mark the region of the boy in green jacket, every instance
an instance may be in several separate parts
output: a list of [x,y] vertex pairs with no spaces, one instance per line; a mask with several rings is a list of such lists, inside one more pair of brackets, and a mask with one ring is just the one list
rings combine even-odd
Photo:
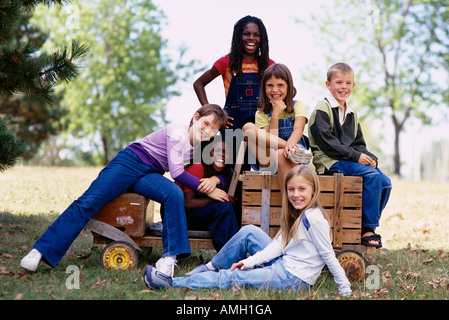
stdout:
[[356,112],[348,105],[347,100],[350,96],[355,85],[354,80],[354,73],[351,67],[345,63],[337,63],[330,67],[327,73],[326,85],[330,92],[317,106],[310,117],[309,124],[309,141],[313,154],[313,162],[318,174],[325,174],[342,173],[349,176],[363,176],[362,229],[362,244],[367,246],[382,247],[381,236],[374,232],[379,225],[381,214],[388,201],[391,190],[391,180],[378,169],[378,160],[376,156],[368,151]]

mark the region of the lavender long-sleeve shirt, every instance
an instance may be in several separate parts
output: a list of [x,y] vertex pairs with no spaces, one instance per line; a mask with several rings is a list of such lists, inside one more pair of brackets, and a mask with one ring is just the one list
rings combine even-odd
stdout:
[[142,161],[156,171],[162,173],[169,172],[173,179],[193,190],[197,190],[200,183],[198,177],[190,174],[184,170],[184,164],[191,160],[194,153],[194,149],[190,143],[187,126],[183,126],[171,124],[150,134],[144,138],[139,142],[131,144],[127,148],[135,152]]

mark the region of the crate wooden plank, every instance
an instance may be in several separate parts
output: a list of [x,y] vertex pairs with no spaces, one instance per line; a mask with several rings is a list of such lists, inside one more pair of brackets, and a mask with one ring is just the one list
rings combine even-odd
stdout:
[[[242,186],[244,190],[259,189],[261,189],[261,187],[263,183],[264,176],[268,176],[265,174],[260,174],[259,172],[249,171],[245,171],[243,177]],[[271,181],[269,186],[272,191],[276,190],[280,190],[277,177],[274,175],[270,175],[272,176]]]
[[[362,194],[360,193],[343,193],[340,198],[340,202],[343,208],[361,208],[362,206]],[[323,207],[326,207],[335,208],[335,204],[334,200],[335,198],[335,194],[333,193],[321,193],[320,196],[321,203]]]
[[[357,228],[361,229],[361,221],[362,215],[360,210],[352,209],[343,209],[343,217],[342,222],[343,224],[343,228]],[[334,213],[333,215],[334,210],[332,209],[325,209],[328,214],[331,226],[332,224],[333,226]]]
[[[363,186],[360,184],[364,181],[361,177],[349,176],[344,176],[343,182],[342,183],[343,191],[346,192],[362,192]],[[321,192],[325,192],[328,191],[333,192],[334,190],[334,176],[318,176],[318,178],[320,182],[320,186]]]
[[[243,189],[247,190],[256,189],[260,189],[262,184],[263,175],[257,172],[251,171],[245,171],[243,175],[243,179],[242,183]],[[362,192],[362,186],[361,184],[363,180],[361,177],[349,176],[345,176],[343,183],[343,192]],[[334,191],[334,176],[324,176],[322,175],[317,177],[319,178],[321,191]],[[274,174],[271,180],[271,184],[270,186],[272,191],[276,190],[280,190],[278,180]]]
[[116,198],[105,205],[91,218],[111,225],[122,231],[129,236],[143,236],[145,233],[145,229],[146,211],[148,203],[147,199],[144,197],[135,193],[123,193]]
[[334,210],[332,224],[331,224],[333,232],[333,236],[332,240],[333,246],[338,248],[342,246],[343,240],[343,228],[342,224],[343,214],[343,188],[342,184],[343,184],[343,174],[337,174],[332,177],[334,177]]
[[[262,190],[243,190],[242,195],[242,205],[260,205],[262,202]],[[270,194],[270,202],[271,206],[280,206],[282,205],[281,194],[280,192],[273,192],[273,190]]]
[[[251,224],[260,225],[261,218],[261,207],[259,206],[255,207],[251,206],[244,206],[242,212],[242,224]],[[274,206],[270,207],[270,225],[275,226],[279,226],[280,224],[281,207],[272,207]]]
[[[262,190],[243,190],[242,203],[243,206],[258,205],[262,204]],[[341,200],[343,207],[347,207],[358,208],[362,206],[362,193],[343,193]],[[334,193],[321,193],[320,198],[321,204],[325,207],[334,207]],[[282,198],[280,192],[270,192],[270,200],[271,206],[282,206]]]
[[[146,237],[141,237],[133,238],[136,243],[140,244],[141,247],[162,247],[162,237],[152,236],[144,236]],[[189,238],[190,248],[193,249],[210,250],[214,250],[214,247],[211,239],[191,238]]]
[[[343,217],[342,221],[343,225],[343,228],[357,228],[361,229],[361,214],[360,210],[347,209],[343,209]],[[260,225],[260,216],[261,206],[244,206],[242,212],[242,224],[251,224]],[[281,207],[270,207],[270,226],[280,226]],[[333,222],[333,209],[325,209],[329,217],[330,222],[331,226]]]
[[271,200],[270,202],[271,194],[271,187],[270,189],[271,181],[271,175],[265,175],[264,174],[262,183],[261,200],[260,222],[260,226],[262,230],[269,234],[270,218],[270,212]]
[[[133,237],[133,240],[141,247],[162,247],[162,238],[157,236],[147,236],[141,237]],[[192,249],[209,250],[215,250],[211,239],[191,238],[189,240],[191,250]],[[98,235],[94,235],[93,239],[93,243],[98,244],[107,244],[111,242],[111,240],[102,236]]]

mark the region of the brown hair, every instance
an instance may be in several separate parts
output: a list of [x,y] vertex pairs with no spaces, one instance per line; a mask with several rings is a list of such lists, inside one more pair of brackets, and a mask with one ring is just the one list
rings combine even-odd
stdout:
[[[287,174],[283,188],[282,201],[282,209],[280,234],[282,234],[282,244],[284,249],[286,247],[292,238],[298,241],[297,235],[297,231],[300,224],[302,215],[304,211],[312,207],[318,207],[321,211],[325,219],[329,222],[328,216],[326,212],[320,204],[320,186],[317,174],[314,171],[309,165],[300,165],[292,168]],[[301,175],[312,187],[314,192],[311,200],[304,210],[300,212],[289,202],[287,195],[287,186],[289,181],[293,178]]]
[[352,68],[347,64],[342,62],[332,65],[328,70],[327,73],[327,81],[330,82],[332,77],[336,72],[345,73],[354,73]]
[[259,98],[258,107],[262,113],[268,114],[272,110],[272,106],[269,100],[266,95],[266,82],[273,77],[277,79],[283,79],[287,84],[287,95],[284,101],[287,107],[285,111],[291,114],[294,110],[293,99],[296,94],[296,90],[293,84],[292,76],[290,70],[283,64],[278,64],[272,65],[266,69],[263,75],[261,86],[261,93]]
[[[199,113],[199,118],[207,116],[211,114],[215,116],[216,121],[218,121],[220,129],[218,130],[224,130],[228,121],[228,116],[226,111],[218,105],[214,104],[206,104],[199,108],[195,113]],[[189,126],[192,126],[193,122],[193,118],[192,118]]]

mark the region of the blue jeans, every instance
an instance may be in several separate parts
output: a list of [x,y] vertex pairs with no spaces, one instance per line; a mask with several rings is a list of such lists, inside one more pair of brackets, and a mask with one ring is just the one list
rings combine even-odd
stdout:
[[359,176],[363,177],[362,214],[362,226],[374,229],[379,226],[379,222],[381,214],[387,203],[392,189],[391,180],[377,168],[375,169],[370,166],[360,164],[352,161],[340,160],[331,167],[330,170],[326,171],[326,174],[335,173],[341,173],[350,176]]
[[185,209],[184,195],[180,187],[172,181],[157,173],[150,173],[137,181],[133,186],[130,191],[140,194],[152,200],[159,202],[163,208],[163,222],[162,237],[163,247],[162,256],[176,256],[179,258],[186,258],[191,255],[189,240],[187,230],[187,222]]
[[[70,246],[87,223],[96,212],[107,203],[114,199],[142,178],[152,173],[152,169],[146,165],[139,159],[135,153],[128,149],[124,149],[118,153],[116,157],[103,169],[82,196],[73,202],[55,221],[36,242],[33,247],[41,253],[45,261],[53,267],[56,267]],[[171,206],[177,212],[172,216],[184,215],[184,200],[182,192],[174,197],[176,202]],[[159,193],[167,192],[157,179],[152,183],[156,189],[159,185]],[[178,244],[180,247],[185,244],[182,237]],[[184,226],[188,246],[187,229],[186,224]],[[179,190],[181,189],[172,182],[169,182]],[[163,177],[159,174],[153,173],[155,177]]]
[[273,240],[261,229],[253,225],[247,225],[240,229],[238,233],[230,240],[224,246],[211,261],[214,267],[220,270],[217,272],[213,271],[196,274],[190,277],[183,277],[173,278],[173,287],[188,287],[193,289],[202,288],[209,288],[213,287],[225,289],[231,288],[234,284],[238,286],[245,286],[253,288],[272,289],[282,290],[287,289],[298,290],[308,288],[307,284],[286,270],[281,257],[276,258],[260,267],[242,270],[238,269],[231,271],[230,268],[232,264],[246,258],[247,253],[252,255],[264,249]]
[[186,210],[187,222],[188,228],[192,230],[210,230],[212,236],[212,240],[215,248],[218,251],[238,232],[239,228],[233,206],[230,202],[225,202],[215,201],[200,208],[190,210]]

